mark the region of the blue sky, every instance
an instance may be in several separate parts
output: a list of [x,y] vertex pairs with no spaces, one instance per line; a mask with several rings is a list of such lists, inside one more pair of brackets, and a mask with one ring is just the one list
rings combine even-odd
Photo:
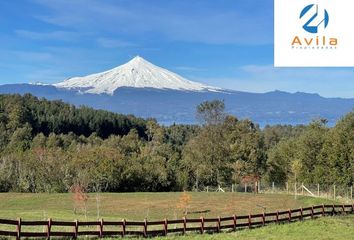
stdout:
[[224,88],[257,92],[264,92],[274,90],[316,92],[329,97],[354,97],[354,68],[273,68],[273,0],[165,0],[8,0],[0,1],[0,84],[31,82],[53,83],[75,76],[80,76],[103,71],[124,63],[136,55],[140,55],[155,64],[166,68],[192,80]]

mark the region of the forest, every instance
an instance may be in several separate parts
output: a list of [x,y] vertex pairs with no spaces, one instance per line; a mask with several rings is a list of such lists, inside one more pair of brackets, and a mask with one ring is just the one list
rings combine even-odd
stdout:
[[354,182],[354,110],[341,118],[335,126],[329,127],[325,119],[314,119],[310,124],[297,126],[283,125],[268,126],[261,128],[251,121],[226,114],[224,102],[220,100],[206,101],[196,107],[196,118],[199,124],[193,125],[183,125],[175,124],[168,126],[159,125],[154,119],[143,119],[128,115],[123,115],[84,107],[77,107],[58,101],[50,101],[27,95],[0,95],[0,192],[68,192],[74,186],[80,186],[90,192],[178,191],[209,186],[239,184],[245,176],[259,176],[262,182],[274,182],[281,185],[287,182],[301,181],[310,184],[334,184],[352,186]]

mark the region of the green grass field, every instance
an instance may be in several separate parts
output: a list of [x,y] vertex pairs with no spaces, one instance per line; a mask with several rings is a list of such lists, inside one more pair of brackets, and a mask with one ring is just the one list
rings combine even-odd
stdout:
[[[278,210],[286,210],[290,208],[295,208],[333,202],[325,200],[307,197],[299,197],[295,200],[293,196],[274,194],[256,194],[234,193],[189,193],[191,197],[191,201],[188,209],[190,213],[187,217],[190,218],[203,216],[206,217],[229,216],[235,214],[239,215],[253,213],[262,213],[265,206],[267,212]],[[120,220],[124,218],[128,220],[142,220],[145,218],[152,220],[161,220],[165,218],[172,219],[181,218],[183,215],[183,210],[177,208],[181,193],[103,193],[100,197],[99,218],[103,218],[106,220]],[[74,202],[72,194],[31,194],[9,193],[2,193],[0,196],[0,218],[15,219],[19,217],[26,220],[40,220],[52,218],[56,220],[85,220],[83,208],[78,208],[77,214],[74,213]],[[93,220],[97,219],[97,215],[96,194],[90,194],[87,204],[87,220]]]
[[[334,203],[328,200],[306,197],[299,197],[295,200],[293,196],[278,194],[256,194],[234,193],[188,193],[191,198],[189,205],[189,211],[188,218],[210,217],[238,215],[259,213],[263,212],[263,207],[269,212],[321,204]],[[15,219],[20,217],[24,220],[41,220],[48,219],[72,221],[76,219],[81,220],[97,220],[97,209],[96,194],[90,194],[87,203],[87,219],[81,207],[75,215],[74,210],[75,202],[72,194],[36,194],[2,193],[0,197],[0,218],[7,219]],[[177,208],[182,193],[102,193],[100,197],[99,217],[108,220],[120,220],[124,218],[128,220],[142,220],[146,218],[151,220],[174,219],[183,217],[183,210]],[[172,236],[164,239],[264,239],[354,239],[353,226],[354,220],[353,216],[337,218],[326,218],[287,225],[274,226],[251,230],[244,230],[231,233],[226,233],[211,235],[204,235]],[[23,231],[39,231],[46,230],[39,227],[24,227]],[[14,227],[0,226],[0,230],[8,230],[15,231]],[[60,230],[71,231],[71,227]],[[304,238],[312,235],[312,238]]]
[[354,240],[354,215],[347,215],[349,216],[335,217],[326,217],[307,221],[281,225],[271,225],[266,227],[249,230],[247,229],[230,233],[225,233],[209,235],[206,234],[202,235],[196,235],[176,236],[164,238],[158,238],[158,240],[166,239],[167,240],[197,240],[201,239],[206,240],[226,240],[230,239],[247,240],[316,240]]

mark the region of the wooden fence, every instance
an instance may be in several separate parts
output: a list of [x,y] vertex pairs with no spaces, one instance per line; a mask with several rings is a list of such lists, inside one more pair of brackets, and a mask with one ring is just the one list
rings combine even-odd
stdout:
[[[8,227],[13,227],[15,231],[10,231],[0,230],[0,236],[11,236],[20,239],[21,237],[40,238],[63,237],[69,237],[76,238],[79,236],[94,236],[98,237],[115,236],[141,236],[145,237],[152,236],[165,236],[169,233],[175,233],[184,234],[188,232],[198,232],[201,234],[208,232],[219,232],[223,230],[232,230],[264,226],[271,223],[281,223],[299,221],[327,215],[346,214],[354,214],[354,204],[350,205],[322,205],[270,213],[264,213],[251,215],[211,218],[207,218],[191,219],[185,218],[178,220],[149,221],[145,219],[144,221],[128,221],[124,219],[121,221],[104,221],[103,219],[99,221],[77,221],[70,222],[49,220],[47,221],[34,221],[10,220],[0,219],[0,229],[5,225]],[[33,227],[44,227],[43,232],[27,231],[22,231],[22,228],[30,228]],[[66,227],[69,231],[55,231],[54,227]]]

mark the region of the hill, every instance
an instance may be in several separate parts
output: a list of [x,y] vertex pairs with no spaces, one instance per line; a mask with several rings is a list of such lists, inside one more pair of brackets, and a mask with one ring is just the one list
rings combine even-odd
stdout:
[[45,99],[40,99],[29,94],[25,94],[23,97],[19,95],[0,95],[0,107],[1,125],[11,131],[28,125],[34,135],[41,133],[48,136],[50,133],[59,134],[67,134],[71,132],[78,136],[82,135],[87,137],[94,133],[102,138],[106,138],[111,135],[127,135],[133,128],[137,131],[141,137],[145,137],[145,129],[146,121],[140,118],[137,118],[131,115],[126,115],[118,114],[102,110],[95,110],[86,106],[76,107],[58,100],[54,101],[49,101]]

